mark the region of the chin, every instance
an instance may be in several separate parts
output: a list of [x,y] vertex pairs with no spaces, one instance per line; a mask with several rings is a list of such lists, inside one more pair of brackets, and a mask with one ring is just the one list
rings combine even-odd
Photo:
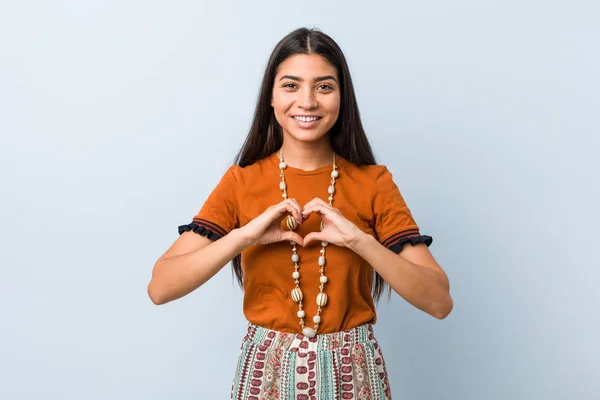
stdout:
[[287,131],[287,134],[297,141],[308,142],[314,142],[318,141],[327,136],[327,132],[323,133],[324,132],[317,132],[305,130],[299,132],[294,130],[290,130],[292,131]]

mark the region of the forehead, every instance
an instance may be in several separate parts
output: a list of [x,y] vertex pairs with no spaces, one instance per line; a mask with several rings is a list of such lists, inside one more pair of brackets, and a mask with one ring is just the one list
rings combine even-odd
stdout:
[[276,76],[287,75],[292,75],[308,79],[320,76],[331,75],[337,78],[337,69],[323,57],[316,54],[296,54],[284,60],[278,67],[276,72]]

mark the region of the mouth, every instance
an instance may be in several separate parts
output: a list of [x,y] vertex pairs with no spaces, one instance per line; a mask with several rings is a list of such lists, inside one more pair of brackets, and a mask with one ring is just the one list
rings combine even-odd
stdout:
[[305,128],[310,128],[317,124],[318,122],[322,117],[318,116],[313,116],[297,115],[291,117],[297,122],[300,127]]

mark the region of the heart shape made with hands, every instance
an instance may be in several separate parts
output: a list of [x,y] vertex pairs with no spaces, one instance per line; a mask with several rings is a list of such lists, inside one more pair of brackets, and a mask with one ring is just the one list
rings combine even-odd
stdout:
[[[284,217],[281,222],[281,229],[285,231],[295,231],[303,240],[311,233],[317,233],[322,231],[325,229],[326,223],[319,211],[314,211],[305,215],[301,224],[291,215]],[[312,214],[317,214],[321,216],[321,217],[318,221],[314,218],[311,219],[310,223],[306,223],[310,218]]]
[[[282,230],[290,230],[294,231],[299,227],[306,224],[306,222],[310,217],[313,213],[319,214],[316,211],[308,214],[303,217],[303,219],[302,224],[299,223],[293,215],[289,214],[282,219],[281,222],[281,226]],[[321,224],[324,224],[324,220],[322,218],[321,220]],[[321,226],[320,224],[320,229],[322,230]]]

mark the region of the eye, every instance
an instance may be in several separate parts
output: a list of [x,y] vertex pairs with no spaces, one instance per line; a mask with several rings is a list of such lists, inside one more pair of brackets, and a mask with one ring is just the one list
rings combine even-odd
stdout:
[[333,87],[331,85],[327,84],[322,84],[318,86],[319,89],[329,91],[329,90],[333,90]]
[[297,87],[294,83],[288,83],[290,82],[283,84],[282,87],[290,89],[293,89]]

